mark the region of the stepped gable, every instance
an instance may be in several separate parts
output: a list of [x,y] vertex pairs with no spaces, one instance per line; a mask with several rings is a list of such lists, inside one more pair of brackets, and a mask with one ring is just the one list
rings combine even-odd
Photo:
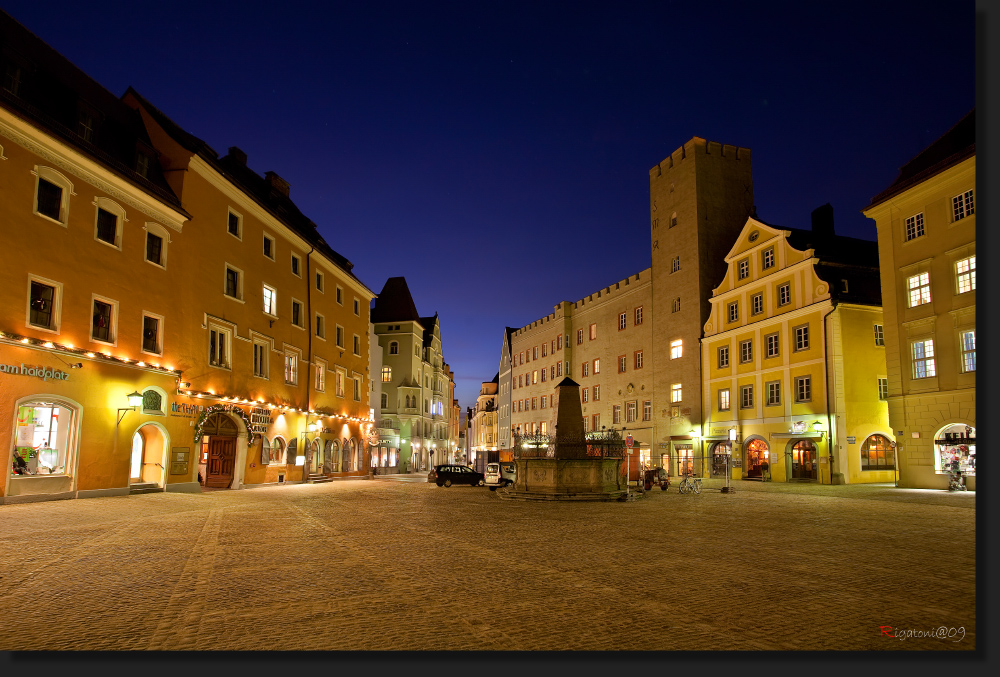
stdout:
[[968,158],[975,155],[975,107],[964,118],[915,157],[901,167],[898,177],[888,188],[872,198],[869,208],[885,201],[891,197]]
[[[163,177],[155,151],[139,114],[5,12],[0,9],[0,65],[21,67],[21,74],[16,94],[0,87],[0,105],[19,117],[29,120],[32,124],[98,162],[114,173],[182,213],[180,201]],[[85,112],[92,115],[92,139],[86,141],[80,134],[80,114]],[[140,149],[149,158],[148,169],[145,176],[137,172],[137,153]]]
[[418,313],[404,277],[390,277],[378,295],[372,308],[370,319],[372,323],[403,321],[414,321],[420,323],[423,327],[423,322]]

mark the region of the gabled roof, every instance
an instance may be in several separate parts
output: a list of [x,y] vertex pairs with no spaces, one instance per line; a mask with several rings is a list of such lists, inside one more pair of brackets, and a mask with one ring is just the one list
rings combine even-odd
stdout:
[[179,144],[205,161],[225,178],[279,221],[305,240],[332,263],[361,285],[367,287],[352,273],[353,263],[333,249],[318,232],[317,225],[302,213],[288,195],[275,188],[268,179],[259,175],[247,166],[245,156],[230,154],[219,158],[218,153],[205,142],[184,130],[130,86],[126,94],[132,96],[166,132]]
[[872,198],[869,208],[881,203],[893,196],[970,157],[975,155],[975,108],[974,108],[954,126],[915,157],[901,167],[898,177],[889,187]]
[[434,328],[438,321],[438,315],[436,312],[433,317],[421,317],[419,320],[424,329],[422,339],[425,346],[430,345],[434,337]]
[[421,319],[417,311],[404,276],[388,278],[377,298],[372,308],[370,318],[372,323],[383,322],[410,321],[421,323]]
[[[138,188],[183,213],[179,200],[164,179],[148,134],[139,114],[6,13],[0,10],[0,68],[15,67],[21,69],[17,94],[0,87],[0,105],[92,159]],[[81,111],[92,116],[92,140],[86,141],[78,134]],[[150,164],[145,177],[137,172],[137,152],[144,148]]]

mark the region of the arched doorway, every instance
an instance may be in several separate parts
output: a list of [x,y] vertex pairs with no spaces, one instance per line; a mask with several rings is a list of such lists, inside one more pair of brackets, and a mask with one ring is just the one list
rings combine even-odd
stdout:
[[342,444],[341,463],[341,471],[346,472],[351,470],[350,462],[351,456],[350,443],[350,439],[344,439]]
[[711,474],[714,477],[725,477],[728,466],[728,462],[731,454],[732,446],[731,442],[718,442],[713,445],[711,452],[712,461]]
[[206,419],[202,427],[203,434],[202,443],[202,457],[205,462],[205,468],[204,487],[209,488],[228,488],[232,483],[235,471],[237,439],[239,432],[239,427],[229,416],[220,412],[212,415]]
[[791,479],[796,480],[817,480],[817,450],[815,445],[811,440],[803,439],[795,441],[791,448]]
[[166,451],[169,445],[166,434],[157,424],[147,423],[138,428],[133,435],[132,441],[130,465],[130,485],[150,484],[162,487]]
[[769,447],[766,441],[761,438],[753,438],[748,440],[745,446],[744,473],[744,478],[750,478],[763,479],[763,472],[768,462],[768,455]]
[[276,436],[273,440],[270,446],[270,464],[285,464],[285,442],[280,436]]
[[322,443],[320,439],[316,438],[312,442],[310,446],[310,453],[311,457],[310,470],[311,473],[319,473],[324,471],[323,468],[324,464]]
[[943,427],[937,433],[934,440],[935,450],[935,472],[940,473],[959,472],[967,476],[976,476],[976,431],[975,427],[962,423],[954,423]]
[[328,440],[325,442],[324,457],[325,455],[324,472],[328,473],[339,472],[339,443],[335,440]]

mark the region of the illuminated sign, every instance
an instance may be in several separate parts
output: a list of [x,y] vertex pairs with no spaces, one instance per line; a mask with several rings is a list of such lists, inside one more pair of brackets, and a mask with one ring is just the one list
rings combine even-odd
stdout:
[[255,433],[263,433],[267,431],[267,427],[271,425],[271,410],[266,408],[255,407],[250,410],[250,417],[252,428]]
[[39,366],[27,366],[23,363],[19,365],[0,364],[0,373],[5,373],[15,375],[21,375],[41,378],[44,382],[50,379],[57,380],[68,380],[69,374],[63,371],[46,368]]

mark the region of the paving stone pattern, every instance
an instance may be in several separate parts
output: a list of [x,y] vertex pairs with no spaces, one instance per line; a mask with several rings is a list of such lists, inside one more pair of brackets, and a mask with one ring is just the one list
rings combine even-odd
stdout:
[[[0,650],[785,650],[971,650],[975,648],[975,495],[869,486],[820,486],[738,483],[735,494],[721,494],[712,480],[701,495],[680,495],[673,486],[628,503],[560,503],[511,501],[487,489],[379,479],[190,494],[157,494],[0,506],[0,597],[17,630],[0,634]],[[962,626],[965,639],[894,638],[881,635],[880,626],[922,631]]]

